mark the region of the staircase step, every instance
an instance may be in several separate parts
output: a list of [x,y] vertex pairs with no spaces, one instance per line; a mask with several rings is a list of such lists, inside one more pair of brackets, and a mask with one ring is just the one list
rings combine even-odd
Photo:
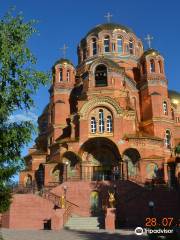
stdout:
[[77,230],[82,230],[80,229],[86,230],[84,229],[89,230],[97,230],[99,229],[99,225],[98,218],[96,217],[71,217],[67,223],[65,224],[65,228]]

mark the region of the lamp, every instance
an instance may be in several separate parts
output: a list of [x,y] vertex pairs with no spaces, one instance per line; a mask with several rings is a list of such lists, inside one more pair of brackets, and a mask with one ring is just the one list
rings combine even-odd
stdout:
[[154,206],[154,202],[153,201],[149,201],[148,205],[149,205],[150,208],[153,208]]
[[67,188],[69,188],[65,185],[63,186],[64,192],[65,194],[67,192]]
[[154,214],[154,205],[155,205],[153,201],[149,201],[148,204],[149,208],[149,212],[150,216],[153,216]]
[[116,194],[117,186],[116,184],[115,184],[113,185],[114,191]]

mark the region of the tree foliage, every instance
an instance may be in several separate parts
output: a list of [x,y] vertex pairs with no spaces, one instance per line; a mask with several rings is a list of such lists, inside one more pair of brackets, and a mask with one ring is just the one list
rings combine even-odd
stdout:
[[28,46],[28,41],[33,34],[37,32],[35,28],[36,21],[31,21],[25,22],[24,18],[22,14],[16,14],[15,11],[10,11],[0,19],[0,212],[6,211],[8,209],[11,199],[11,194],[8,185],[11,178],[20,168],[22,163],[21,156],[21,148],[30,141],[33,129],[33,125],[31,121],[14,122],[10,122],[9,119],[16,110],[30,110],[34,103],[32,97],[38,89],[41,84],[44,85],[50,80],[48,74],[41,71],[36,70],[36,66],[37,60],[31,52]]
[[178,154],[179,156],[180,152],[180,142],[175,148],[175,155],[177,155]]

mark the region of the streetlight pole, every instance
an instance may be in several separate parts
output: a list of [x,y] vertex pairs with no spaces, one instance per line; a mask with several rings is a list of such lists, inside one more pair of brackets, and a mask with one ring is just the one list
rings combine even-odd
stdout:
[[149,201],[148,205],[149,207],[149,213],[152,218],[154,215],[154,205],[155,205],[153,201]]
[[65,185],[63,186],[64,192],[65,205],[64,203],[65,207],[66,210],[67,202],[66,204],[67,199],[65,198],[67,198],[66,194],[67,196],[67,186]]

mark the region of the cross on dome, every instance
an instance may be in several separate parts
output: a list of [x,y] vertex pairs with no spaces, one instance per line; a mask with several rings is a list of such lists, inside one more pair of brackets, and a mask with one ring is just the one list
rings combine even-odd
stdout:
[[108,23],[112,22],[111,21],[112,16],[113,17],[112,13],[111,15],[109,11],[107,14],[108,15],[103,16],[106,18],[107,18]]
[[68,47],[65,43],[62,48],[59,49],[62,51],[64,59],[65,57],[66,59],[66,52],[68,48]]
[[149,34],[147,34],[146,38],[144,38],[147,42],[149,48],[151,48],[151,44],[153,39],[155,38],[153,37]]

